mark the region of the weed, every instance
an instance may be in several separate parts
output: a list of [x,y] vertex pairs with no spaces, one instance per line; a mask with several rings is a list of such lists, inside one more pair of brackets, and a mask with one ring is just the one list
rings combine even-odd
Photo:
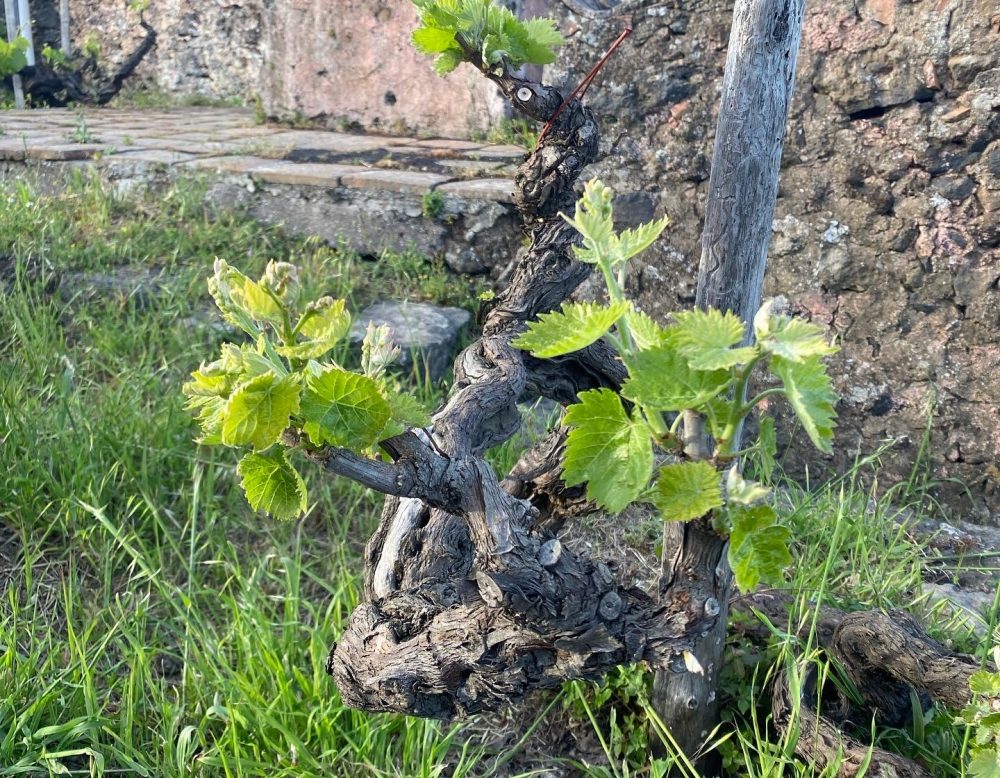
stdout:
[[440,216],[443,211],[445,203],[445,199],[443,193],[439,190],[431,190],[424,193],[421,200],[421,210],[424,217],[428,219],[434,219]]
[[490,143],[516,145],[528,149],[534,149],[537,144],[539,135],[536,123],[529,119],[505,117],[501,119],[498,125],[490,129],[486,138]]
[[74,143],[85,144],[92,143],[97,140],[89,128],[84,111],[81,110],[76,113],[76,124],[75,129],[69,134],[69,140]]

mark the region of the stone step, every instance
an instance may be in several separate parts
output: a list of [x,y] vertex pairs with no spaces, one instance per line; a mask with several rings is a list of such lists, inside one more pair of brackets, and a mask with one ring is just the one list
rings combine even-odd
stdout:
[[460,140],[352,134],[256,124],[250,109],[187,108],[172,110],[89,109],[81,114],[63,108],[0,112],[0,179],[19,179],[27,167],[43,169],[50,184],[56,183],[60,166],[92,168],[122,191],[154,185],[182,175],[209,175],[209,201],[219,207],[242,207],[264,223],[281,224],[293,234],[314,235],[365,254],[413,249],[432,256],[442,256],[455,271],[470,273],[497,271],[513,259],[520,233],[512,203],[512,175],[527,151],[517,146]]

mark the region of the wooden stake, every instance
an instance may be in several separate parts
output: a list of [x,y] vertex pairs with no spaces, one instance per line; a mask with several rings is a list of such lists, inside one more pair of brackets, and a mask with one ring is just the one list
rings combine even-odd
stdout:
[[[696,302],[699,307],[733,311],[749,324],[760,304],[763,278],[771,232],[785,128],[791,100],[804,11],[804,0],[739,0],[735,3],[710,179]],[[652,703],[688,756],[695,757],[718,723],[718,677],[725,642],[731,577],[724,544],[715,560],[705,554],[696,556],[699,568],[688,572],[696,579],[715,582],[719,615],[716,626],[695,643],[694,654],[704,674],[657,672]],[[712,531],[705,521],[680,526],[667,521],[663,540],[663,572],[670,575],[681,552],[709,536]],[[691,413],[685,420],[685,438],[690,455],[707,454],[703,420]],[[719,763],[709,758],[698,765],[703,775],[718,775]],[[732,449],[739,449],[739,431]]]

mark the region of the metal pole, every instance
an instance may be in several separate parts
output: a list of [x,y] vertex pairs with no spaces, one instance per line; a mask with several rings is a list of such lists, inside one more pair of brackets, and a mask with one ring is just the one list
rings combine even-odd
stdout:
[[[5,0],[4,4],[5,12],[5,18],[8,42],[13,42],[18,33],[17,12],[15,5],[15,0]],[[12,82],[15,100],[15,107],[19,110],[25,109],[25,102],[22,82],[19,75],[15,74],[12,77]]]

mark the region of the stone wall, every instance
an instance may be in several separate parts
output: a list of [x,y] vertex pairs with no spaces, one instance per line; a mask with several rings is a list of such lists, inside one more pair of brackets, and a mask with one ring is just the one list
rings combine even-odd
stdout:
[[[355,126],[402,134],[408,132],[460,136],[484,133],[502,117],[505,109],[496,89],[473,71],[464,68],[442,80],[434,74],[430,60],[418,54],[410,44],[410,34],[416,23],[416,12],[409,0],[244,0],[238,3],[227,0],[151,0],[146,17],[159,34],[158,45],[141,66],[136,76],[177,97],[195,95],[248,102],[259,100],[272,117],[315,119],[339,128]],[[93,34],[102,42],[103,58],[112,65],[126,56],[143,37],[135,15],[119,0],[70,0],[74,44]],[[56,0],[44,0],[33,5],[41,40],[58,43],[58,17]]]
[[[898,444],[883,456],[887,481],[907,478],[919,456],[926,455],[944,503],[958,512],[1000,521],[1000,54],[1000,10],[994,0],[829,0],[808,4],[795,99],[789,124],[765,293],[787,295],[795,310],[830,328],[843,346],[832,365],[841,399],[836,453],[829,465],[841,470],[889,438]],[[631,287],[648,309],[662,313],[692,304],[711,155],[732,5],[708,0],[641,5],[631,13],[635,33],[587,94],[611,140],[624,133],[613,153],[594,171],[624,193],[625,217],[638,220],[663,211],[673,219],[668,235],[631,277]],[[619,18],[591,19],[570,11],[561,21],[572,42],[552,78],[569,82],[586,72],[623,27]],[[785,423],[786,466],[798,474],[808,465],[815,475],[820,459]],[[969,498],[951,478],[967,483],[974,499]]]

